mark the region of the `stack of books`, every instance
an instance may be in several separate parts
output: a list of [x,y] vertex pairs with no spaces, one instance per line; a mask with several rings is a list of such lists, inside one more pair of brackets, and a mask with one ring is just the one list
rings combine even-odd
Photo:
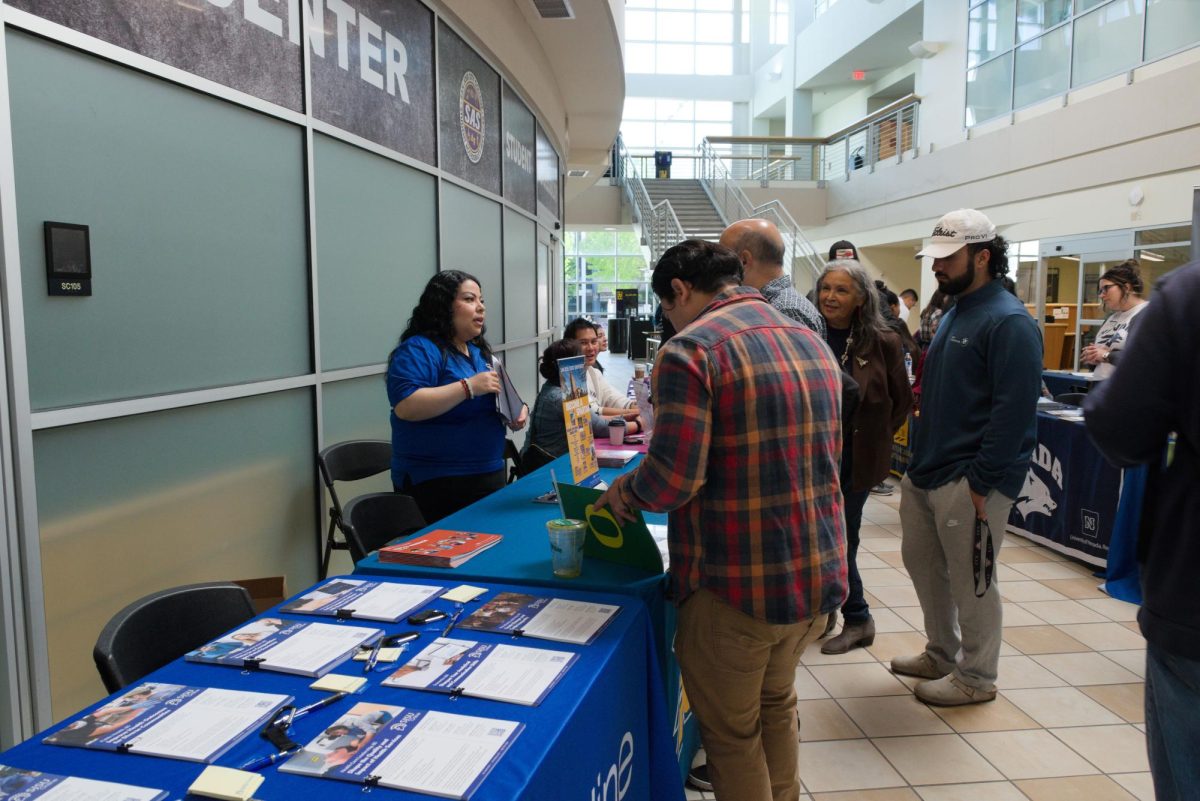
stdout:
[[397,545],[385,546],[378,551],[380,562],[433,567],[457,567],[481,552],[495,545],[502,539],[502,535],[447,530],[439,529]]

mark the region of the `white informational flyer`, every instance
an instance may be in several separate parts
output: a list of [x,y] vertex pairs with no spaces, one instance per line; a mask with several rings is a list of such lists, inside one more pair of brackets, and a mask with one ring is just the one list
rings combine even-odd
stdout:
[[668,526],[665,524],[647,524],[647,528],[651,535],[659,551],[665,572],[669,567]]
[[443,592],[442,587],[344,578],[329,581],[280,608],[280,612],[356,618],[395,623],[424,606]]
[[587,644],[593,641],[620,610],[620,606],[535,596],[516,593],[502,592],[487,602],[470,616],[458,624],[459,629],[487,631],[578,644]]
[[518,722],[419,710],[364,702],[357,704],[282,766],[281,771],[381,786],[457,799],[467,799],[480,785],[524,727]]
[[288,621],[278,618],[260,618],[185,655],[187,661],[245,667],[254,662],[261,669],[315,677],[323,675],[353,655],[361,645],[371,643],[384,635],[381,629],[345,625]]
[[128,785],[24,770],[0,764],[0,799],[19,799],[23,801],[160,801],[168,796],[167,791]]
[[445,638],[438,638],[381,683],[388,686],[465,695],[532,706],[538,705],[578,657],[568,652]]
[[247,734],[263,725],[277,709],[292,701],[291,696],[178,685],[145,683],[64,726],[44,739],[44,743],[141,754],[210,763]]

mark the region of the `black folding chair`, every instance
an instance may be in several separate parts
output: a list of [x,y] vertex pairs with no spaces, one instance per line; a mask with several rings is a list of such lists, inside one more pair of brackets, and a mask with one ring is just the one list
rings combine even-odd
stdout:
[[557,458],[536,444],[530,444],[523,455],[522,462],[524,470],[526,475],[553,461]]
[[344,530],[352,557],[355,562],[360,561],[372,552],[396,539],[409,535],[425,527],[426,523],[415,500],[409,496],[396,493],[369,493],[352,499],[344,509]]
[[1081,406],[1086,394],[1073,391],[1069,393],[1063,393],[1055,396],[1053,401],[1060,403],[1076,406]]
[[511,462],[508,475],[507,482],[509,484],[524,476],[527,471],[523,464],[521,455],[514,442],[507,438],[505,442],[504,457],[506,461]]
[[[319,453],[318,460],[321,476],[330,497],[329,522],[318,578],[322,580],[327,576],[332,550],[349,550],[348,541],[349,537],[344,521],[344,513],[334,486],[336,481],[357,481],[391,469],[392,443],[381,440],[352,440],[329,446]],[[340,530],[343,536],[342,540],[337,540],[336,533]]]
[[199,647],[254,617],[255,611],[248,591],[235,583],[214,582],[182,586],[160,591],[141,598],[118,612],[101,631],[93,650],[94,661],[108,692],[115,692],[190,651]]

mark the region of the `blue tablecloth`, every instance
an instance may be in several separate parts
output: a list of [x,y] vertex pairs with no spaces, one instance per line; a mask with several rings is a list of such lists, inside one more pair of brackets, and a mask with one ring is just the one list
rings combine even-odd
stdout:
[[[473,796],[473,801],[558,801],[562,799],[683,799],[682,785],[675,771],[654,766],[672,765],[674,753],[645,606],[626,597],[592,594],[555,587],[554,596],[622,605],[622,610],[591,645],[581,646],[529,639],[520,641],[521,646],[574,651],[580,657],[540,706],[532,707],[379,686],[388,673],[378,670],[365,690],[295,722],[292,738],[306,744],[358,700],[519,721],[527,726]],[[0,754],[0,763],[26,769],[155,787],[170,791],[170,798],[180,798],[202,769],[197,763],[42,744],[41,739],[58,726]],[[297,704],[308,704],[326,695],[309,689],[310,678],[270,672],[244,672],[236,668],[188,663],[180,659],[146,677],[153,681],[295,695]],[[352,783],[283,773],[272,767],[265,769],[266,781],[254,796],[262,801],[291,801],[302,798],[362,800],[362,787]],[[215,762],[235,767],[272,750],[266,742],[252,733]],[[378,788],[380,798],[427,799],[431,796]],[[462,631],[459,636],[511,643],[511,639],[488,633]],[[383,628],[393,634],[411,626],[359,621],[352,623]],[[485,600],[497,591],[522,591],[528,588],[489,583]],[[345,663],[334,672],[361,676],[359,664]],[[439,635],[444,623],[431,625],[418,644]],[[452,586],[460,582],[454,581],[411,582]],[[311,621],[328,620],[311,616],[286,616]],[[433,607],[452,608],[450,602],[434,601]]]
[[[650,615],[675,735],[676,757],[683,777],[699,744],[698,734],[680,682],[679,669],[671,647],[676,627],[676,609],[666,601],[666,574],[649,574],[636,568],[586,557],[580,578],[558,579],[552,572],[545,522],[560,516],[558,506],[535,503],[531,500],[551,489],[551,470],[560,481],[571,482],[569,461],[566,455],[497,492],[429,527],[503,534],[505,540],[452,570],[383,563],[373,554],[357,564],[355,574],[420,577],[461,582],[506,581],[534,587],[566,588],[631,595],[644,600]],[[609,482],[641,461],[639,455],[624,469],[601,468],[601,477]],[[646,514],[648,524],[666,524],[666,514]]]

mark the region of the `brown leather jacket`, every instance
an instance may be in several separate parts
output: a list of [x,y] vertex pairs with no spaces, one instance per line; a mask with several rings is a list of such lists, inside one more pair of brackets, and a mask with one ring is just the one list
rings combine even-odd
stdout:
[[889,475],[893,436],[903,423],[912,407],[913,396],[904,366],[903,351],[896,333],[885,332],[872,351],[862,358],[850,355],[848,362],[851,374],[859,386],[859,404],[852,418],[853,432],[852,472],[849,490],[859,492],[867,490],[884,480]]

